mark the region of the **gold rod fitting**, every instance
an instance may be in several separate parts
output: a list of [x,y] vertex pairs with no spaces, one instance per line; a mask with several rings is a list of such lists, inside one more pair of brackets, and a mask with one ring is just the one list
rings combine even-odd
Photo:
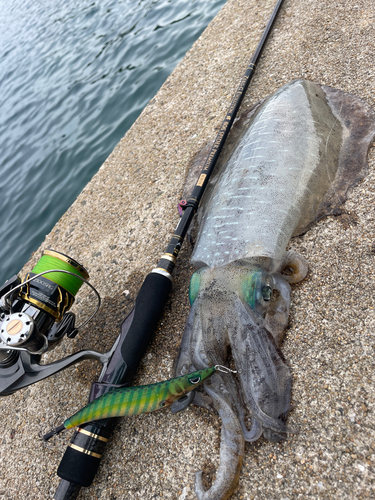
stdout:
[[177,260],[176,258],[173,254],[167,253],[166,253],[162,255],[161,258],[162,259],[168,260],[174,263],[175,265]]
[[73,449],[86,455],[92,456],[96,458],[102,458],[102,455],[93,452],[85,449],[74,444],[70,443],[69,446]]
[[83,434],[98,440],[100,441],[107,442],[109,441],[109,439],[96,434],[90,432],[84,429],[79,428],[78,431],[79,432]]

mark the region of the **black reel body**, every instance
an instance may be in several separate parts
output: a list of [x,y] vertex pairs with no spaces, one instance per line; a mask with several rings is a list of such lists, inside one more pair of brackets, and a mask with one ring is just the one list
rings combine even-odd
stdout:
[[99,294],[88,281],[89,276],[84,267],[74,260],[60,252],[45,251],[32,272],[28,273],[22,281],[16,274],[0,288],[0,395],[7,395],[55,373],[83,359],[96,359],[104,363],[103,355],[94,351],[82,351],[59,361],[46,365],[39,365],[42,354],[56,347],[65,336],[73,339],[79,330],[75,326],[75,314],[69,311],[75,301],[75,295],[83,283],[87,283],[96,293],[100,302]]
[[[61,316],[57,322],[56,314],[52,314],[52,311],[48,311],[51,307],[51,302],[50,297],[56,294],[57,285],[49,280],[50,286],[46,289],[51,293],[47,296],[44,292],[41,299],[40,281],[48,285],[47,279],[41,276],[27,285],[28,293],[22,293],[22,288],[15,290],[10,310],[1,307],[0,342],[12,348],[17,347],[21,347],[26,349],[32,354],[42,354],[57,345],[58,341],[62,339],[65,334],[69,334],[74,330],[75,318],[74,314],[66,312]],[[9,285],[8,281],[0,290],[0,298],[9,291],[14,287],[20,285],[22,281],[15,275],[10,281],[12,288],[8,291]],[[39,298],[38,305],[34,305],[32,297],[37,295]],[[44,298],[48,305],[43,310],[39,305],[46,305],[40,302]],[[3,349],[0,353],[0,363],[4,357]],[[66,322],[67,316],[70,320],[67,326]],[[27,277],[33,277],[33,272],[32,274]]]

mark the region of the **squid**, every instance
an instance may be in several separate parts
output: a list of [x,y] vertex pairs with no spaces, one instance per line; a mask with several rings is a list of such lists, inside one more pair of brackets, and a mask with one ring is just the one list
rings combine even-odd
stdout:
[[[233,365],[238,375],[215,373],[203,386],[206,394],[191,393],[195,403],[213,408],[221,419],[220,465],[211,487],[206,491],[202,479],[202,472],[196,473],[195,492],[198,500],[226,500],[233,494],[239,480],[246,442],[253,442],[262,437],[274,441],[284,440],[298,429],[289,428],[287,421],[291,403],[292,375],[280,348],[284,331],[287,325],[291,300],[291,285],[304,279],[308,272],[307,260],[287,248],[293,236],[304,234],[317,220],[329,215],[340,215],[349,189],[367,174],[367,150],[375,134],[375,113],[364,101],[350,94],[304,80],[296,80],[289,83],[242,115],[231,131],[228,144],[203,200],[197,223],[198,233],[191,260],[196,269],[191,279],[189,293],[191,307],[175,366],[175,375],[180,376],[215,365]],[[251,415],[251,428],[246,425],[247,415]],[[179,411],[182,407],[172,406],[172,411]]]

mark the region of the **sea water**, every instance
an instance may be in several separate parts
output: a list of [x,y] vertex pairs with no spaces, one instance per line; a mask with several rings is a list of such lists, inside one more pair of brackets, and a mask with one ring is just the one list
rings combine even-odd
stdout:
[[0,0],[0,284],[19,271],[62,215],[70,206],[194,42],[226,1],[223,0]]

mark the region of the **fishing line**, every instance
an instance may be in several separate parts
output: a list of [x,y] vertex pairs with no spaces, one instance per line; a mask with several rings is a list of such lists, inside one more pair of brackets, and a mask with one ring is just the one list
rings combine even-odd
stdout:
[[42,256],[31,272],[37,274],[56,269],[67,271],[70,273],[60,273],[50,272],[48,275],[48,279],[61,286],[67,290],[75,297],[83,283],[83,280],[87,280],[88,276],[87,272],[83,273],[83,271],[67,262],[46,252]]
[[[87,284],[94,292],[97,298],[97,307],[91,316],[80,325],[76,327],[76,331],[86,325],[95,315],[99,309],[101,304],[101,299],[99,293],[92,284],[88,281],[89,275],[86,269],[75,260],[59,252],[50,250],[46,250],[30,273],[27,274],[23,282],[13,288],[1,297],[1,304],[12,313],[12,308],[11,299],[8,303],[8,297],[13,296],[15,291],[20,289],[20,296],[27,299],[31,303],[53,315],[56,319],[61,320],[64,312],[70,308],[74,302],[75,296],[83,283]],[[34,296],[29,284],[33,282],[41,284],[48,289],[52,287],[48,283],[49,281],[59,286],[56,292],[59,297],[58,304],[54,307],[49,297],[38,291]],[[43,277],[48,274],[46,281],[40,281],[39,278]],[[12,346],[16,350],[25,350],[24,348]],[[63,311],[59,310],[63,307]]]

